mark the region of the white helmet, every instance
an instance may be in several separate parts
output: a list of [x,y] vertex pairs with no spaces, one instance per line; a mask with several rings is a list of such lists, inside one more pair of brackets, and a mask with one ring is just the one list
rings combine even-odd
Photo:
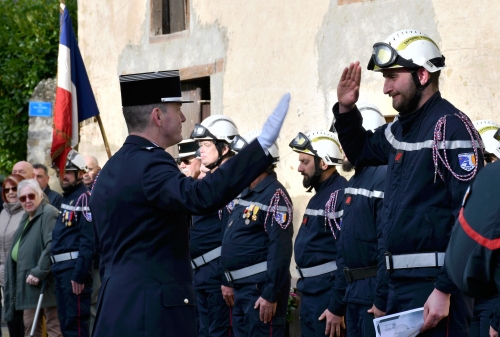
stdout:
[[361,114],[363,118],[363,123],[362,125],[365,130],[369,130],[373,131],[377,128],[387,123],[379,109],[375,105],[368,102],[358,102],[356,105]]
[[305,134],[300,132],[292,141],[289,145],[295,152],[307,154],[321,158],[328,166],[333,165],[338,166],[342,165],[343,159],[343,155],[338,138],[337,134],[327,131],[315,131]]
[[379,71],[390,68],[399,68],[401,67],[413,69],[422,67],[431,73],[437,72],[445,67],[445,58],[440,51],[436,43],[429,37],[425,34],[419,31],[411,29],[405,29],[392,34],[383,42],[374,43],[372,56],[368,65],[368,70]]
[[474,126],[480,135],[483,141],[485,147],[485,151],[496,156],[498,158],[500,158],[500,141],[494,138],[495,133],[500,129],[500,125],[492,121],[488,120],[478,120],[473,122]]
[[[250,143],[261,134],[261,130],[256,130],[249,132],[242,136],[237,135],[235,137],[230,145],[232,151],[237,153],[244,147]],[[273,164],[277,164],[279,160],[279,149],[276,141],[268,150],[271,155],[274,159]]]
[[190,138],[194,139],[198,141],[205,140],[215,140],[224,141],[230,144],[235,135],[239,133],[237,128],[235,124],[229,117],[222,115],[213,115],[203,120],[201,124],[195,124],[194,130],[192,132]]
[[73,149],[68,153],[65,167],[65,171],[76,171],[80,170],[86,172],[88,171],[86,164],[85,157]]

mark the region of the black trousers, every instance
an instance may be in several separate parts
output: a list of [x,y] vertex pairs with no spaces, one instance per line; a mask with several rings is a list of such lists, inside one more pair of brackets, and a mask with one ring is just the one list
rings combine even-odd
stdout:
[[72,268],[67,270],[55,272],[54,274],[56,281],[56,288],[55,288],[61,331],[64,337],[90,337],[89,327],[92,286],[92,279],[90,275],[85,282],[84,291],[79,295],[75,295],[72,288],[71,277],[73,272]]

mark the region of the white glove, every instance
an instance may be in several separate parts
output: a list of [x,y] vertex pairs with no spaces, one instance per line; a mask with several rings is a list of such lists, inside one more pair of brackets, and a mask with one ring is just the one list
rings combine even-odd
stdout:
[[264,124],[262,130],[261,134],[257,137],[258,141],[266,153],[267,154],[269,153],[268,149],[274,144],[277,139],[284,120],[286,116],[289,107],[290,95],[291,94],[287,93],[281,97],[281,99],[277,106]]

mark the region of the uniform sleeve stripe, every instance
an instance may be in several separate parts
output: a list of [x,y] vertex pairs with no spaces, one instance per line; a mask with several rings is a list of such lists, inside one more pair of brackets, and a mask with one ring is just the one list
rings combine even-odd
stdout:
[[[248,206],[252,205],[257,206],[261,209],[260,210],[265,212],[269,210],[269,206],[263,204],[258,202],[247,201],[239,198],[237,204],[240,205],[244,206]],[[286,206],[278,206],[278,211],[288,213],[288,210]]]
[[[393,148],[397,150],[408,151],[416,151],[424,149],[431,149],[433,145],[434,141],[432,140],[426,140],[428,141],[414,143],[404,142],[396,140],[391,130],[391,127],[394,122],[392,122],[385,128],[385,134],[387,141],[391,144]],[[446,149],[469,149],[473,147],[473,142],[470,140],[457,140],[449,141],[442,142],[444,141],[439,142],[439,149],[444,149],[446,146]],[[479,147],[484,148],[483,142],[479,140]]]
[[459,221],[462,228],[468,236],[478,244],[491,250],[495,250],[500,248],[500,238],[494,239],[490,239],[486,238],[474,230],[468,223],[465,218],[463,214],[463,207],[459,214]]
[[[313,209],[306,209],[304,213],[305,215],[314,216],[325,216],[325,212],[324,209],[317,209],[319,210]],[[340,218],[343,214],[343,210],[341,210],[336,212],[331,213],[333,212],[328,213],[328,218],[331,219],[336,218]]]
[[366,189],[358,188],[345,188],[345,194],[358,195],[362,195],[371,198],[371,197],[380,198],[384,198],[384,192],[380,191],[375,191],[377,190],[371,191]]

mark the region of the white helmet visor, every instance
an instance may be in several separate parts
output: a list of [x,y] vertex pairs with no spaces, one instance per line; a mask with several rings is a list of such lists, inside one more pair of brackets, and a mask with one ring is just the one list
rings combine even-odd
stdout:
[[318,156],[318,152],[314,149],[310,140],[306,135],[301,132],[299,132],[297,136],[291,141],[289,145],[292,149],[300,151],[310,151],[313,155]]
[[379,68],[387,68],[392,67],[396,65],[407,68],[418,68],[421,67],[412,62],[402,58],[394,48],[388,44],[384,42],[378,42],[373,45],[372,55],[367,68],[369,70],[374,70],[376,65]]
[[206,127],[200,124],[195,124],[194,128],[190,136],[191,139],[205,139],[210,138],[216,140],[217,140],[217,137],[212,134]]
[[230,145],[230,149],[235,152],[237,153],[243,149],[244,147],[248,145],[247,141],[242,137],[240,135],[236,135]]

